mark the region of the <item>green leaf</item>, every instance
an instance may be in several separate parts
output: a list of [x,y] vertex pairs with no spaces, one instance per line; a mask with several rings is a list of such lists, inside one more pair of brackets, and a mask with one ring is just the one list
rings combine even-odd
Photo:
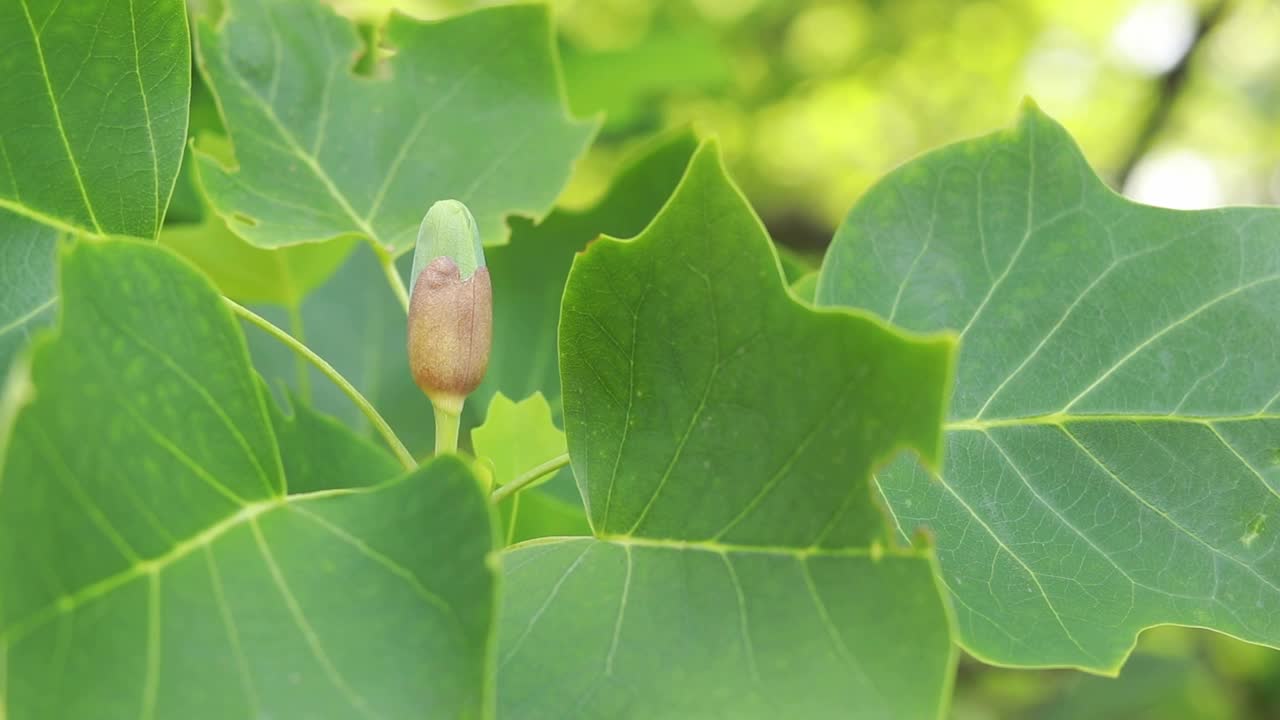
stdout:
[[485,241],[499,244],[507,239],[503,216],[516,211],[538,216],[552,204],[594,131],[594,123],[572,121],[564,106],[546,7],[529,5],[487,9],[437,23],[423,23],[394,13],[382,30],[382,38],[396,53],[368,77],[354,75],[353,64],[362,47],[354,26],[314,0],[226,0],[226,14],[217,25],[202,19],[197,30],[200,67],[219,103],[239,164],[230,170],[210,157],[198,157],[198,174],[211,199],[232,230],[254,244],[271,247],[358,234],[397,254],[411,247],[424,212],[434,201],[453,197],[471,207]]
[[[299,321],[300,306],[304,298],[330,278],[348,256],[356,241],[350,238],[326,243],[312,243],[268,249],[253,245],[232,232],[209,204],[207,198],[196,188],[188,187],[190,205],[184,212],[197,216],[193,222],[172,222],[172,214],[157,240],[193,263],[211,278],[225,295],[243,303],[272,303],[284,306],[290,313],[289,329],[296,334],[305,335]],[[200,136],[197,145],[201,151],[220,158],[232,158],[232,148],[226,138],[205,132]],[[190,177],[193,162],[189,156],[179,177],[190,186],[194,184]],[[206,124],[210,121],[207,111],[198,118]],[[208,97],[208,90],[203,90],[198,97]]]
[[354,242],[350,239],[327,243],[313,243],[270,249],[254,246],[230,231],[223,220],[215,215],[207,215],[201,223],[165,226],[158,241],[202,269],[226,296],[245,303],[274,303],[290,308],[299,308],[304,297],[329,279],[350,253]]
[[[564,456],[567,451],[565,435],[554,423],[550,407],[540,392],[515,403],[499,392],[494,395],[485,414],[485,421],[470,432],[475,455],[488,465],[494,487],[505,485],[520,476]],[[501,526],[508,545],[537,537],[590,535],[590,529],[570,471],[563,466],[497,503]]]
[[790,288],[797,298],[807,303],[812,303],[815,298],[819,275],[817,271],[803,274],[791,284]]
[[[496,581],[485,562],[492,543],[488,506],[472,474],[458,459],[443,458],[398,479],[394,462],[368,443],[300,408],[291,419],[269,406],[250,368],[243,337],[215,289],[186,264],[152,245],[113,242],[80,244],[62,258],[63,313],[59,334],[34,348],[27,383],[13,382],[0,406],[17,417],[0,417],[0,428],[13,428],[0,465],[0,652],[7,675],[0,708],[12,720],[100,717],[187,718],[276,717],[481,717],[490,701],[488,651]],[[334,473],[359,474],[336,483]]]
[[20,0],[0,4],[0,78],[0,108],[0,207],[62,229],[97,235],[118,234],[149,238],[158,233],[180,164],[185,138],[190,88],[190,54],[185,5],[181,0],[157,0],[142,7],[120,0]]
[[[576,490],[571,473],[566,470],[558,474],[544,486],[515,494],[498,505],[500,527],[505,535],[505,544],[510,545],[534,539],[552,537],[583,537],[592,535],[580,497],[576,496]],[[573,497],[567,501],[561,496],[571,493]]]
[[675,196],[648,228],[633,241],[598,240],[576,259],[563,298],[560,344],[567,430],[571,459],[597,538],[535,541],[506,551],[499,661],[499,708],[514,717],[863,717],[938,718],[949,690],[954,659],[947,618],[927,549],[895,547],[871,495],[870,470],[908,446],[933,463],[938,459],[953,340],[906,338],[859,314],[809,310],[791,298],[765,230],[726,175],[713,145],[697,152]]
[[34,331],[51,323],[54,316],[56,304],[55,262],[57,231],[16,214],[0,210],[0,378],[4,377],[16,354],[25,346]]
[[723,37],[713,28],[701,23],[680,22],[674,27],[650,28],[624,49],[603,52],[577,49],[571,42],[566,44],[564,63],[566,84],[573,109],[580,114],[602,113],[605,117],[605,133],[617,135],[645,126],[661,126],[665,106],[656,100],[672,94],[689,96],[714,93],[731,82],[733,70],[723,44]]
[[1206,627],[1259,643],[1280,646],[1280,627],[1271,621],[1280,609],[1280,470],[1273,453],[1280,444],[1280,249],[1274,232],[1280,213],[1266,208],[1178,212],[1132,204],[1105,188],[1061,127],[1029,105],[1013,129],[934,152],[895,171],[858,203],[841,228],[822,267],[818,300],[868,309],[915,331],[960,331],[963,341],[941,476],[902,461],[879,473],[879,483],[901,529],[931,528],[965,648],[984,660],[1020,666],[1074,666],[1114,675],[1144,628],[1167,623]]
[[1236,696],[1244,694],[1196,657],[1163,657],[1151,655],[1136,655],[1117,679],[1082,676],[1044,707],[1036,710],[1034,717],[1044,720],[1096,720],[1100,718],[1126,718],[1132,720],[1229,720],[1254,716]]
[[550,409],[544,397],[539,392],[517,403],[499,393],[490,401],[485,422],[472,430],[471,437],[476,457],[487,461],[490,465],[495,486],[505,485],[523,473],[567,452],[565,435],[553,422]]
[[511,244],[486,252],[494,290],[494,338],[487,378],[468,400],[468,416],[477,423],[494,392],[500,392],[512,398],[523,398],[540,391],[547,399],[557,420],[560,416],[560,376],[556,350],[556,334],[565,282],[575,255],[601,234],[629,237],[641,232],[668,200],[684,172],[697,143],[691,132],[681,131],[658,137],[637,150],[619,171],[605,195],[591,208],[580,211],[558,209],[539,225],[520,218],[513,219]]

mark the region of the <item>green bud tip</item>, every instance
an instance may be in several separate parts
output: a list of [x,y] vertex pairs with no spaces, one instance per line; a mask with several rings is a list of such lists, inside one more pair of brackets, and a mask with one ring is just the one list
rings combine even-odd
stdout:
[[414,259],[408,326],[408,351],[410,365],[415,381],[439,409],[456,416],[460,411],[466,396],[480,384],[487,368],[492,332],[492,291],[477,227],[465,204],[448,199],[434,204],[423,220]]
[[431,260],[440,257],[449,257],[458,267],[460,279],[467,280],[480,268],[486,267],[479,229],[474,218],[464,203],[454,200],[442,200],[433,204],[424,217],[419,230],[410,278],[414,283]]

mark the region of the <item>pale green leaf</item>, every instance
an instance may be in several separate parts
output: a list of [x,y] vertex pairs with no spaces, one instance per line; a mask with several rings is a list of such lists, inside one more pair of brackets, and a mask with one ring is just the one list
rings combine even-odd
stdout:
[[803,274],[790,285],[791,291],[795,294],[797,298],[805,302],[810,303],[814,301],[817,289],[818,273],[816,271]]
[[484,423],[471,430],[471,438],[475,456],[488,462],[492,471],[494,486],[504,485],[523,473],[564,454],[567,450],[565,435],[553,422],[549,405],[540,392],[518,402],[513,401],[499,392],[491,399]]
[[27,218],[0,209],[0,378],[4,377],[17,352],[25,346],[34,331],[51,323],[56,309],[55,263],[57,231]]
[[1242,208],[1183,213],[1133,204],[1107,190],[1061,127],[1029,105],[1013,129],[928,154],[890,175],[857,204],[843,225],[824,263],[817,299],[871,310],[914,331],[956,330],[963,339],[941,476],[902,461],[879,473],[879,484],[903,531],[926,525],[931,530],[966,648],[982,659],[1021,666],[1065,665],[1114,674],[1145,627],[1168,623],[1207,627],[1258,643],[1280,646],[1280,473],[1275,451],[1280,442],[1280,211]]
[[190,89],[190,53],[185,6],[182,0],[155,0],[144,5],[130,0],[10,0],[0,4],[0,118],[0,207],[62,229],[98,235],[118,234],[152,238],[159,230],[180,164],[185,139]]
[[201,19],[197,32],[201,70],[218,100],[225,126],[234,144],[237,166],[229,169],[211,157],[198,157],[198,175],[217,209],[234,231],[258,246],[278,246],[358,234],[398,254],[410,248],[425,211],[435,201],[452,197],[470,206],[485,241],[498,244],[508,237],[503,217],[515,212],[541,216],[555,199],[594,130],[594,123],[571,120],[564,106],[547,10],[544,6],[520,5],[487,9],[432,24],[393,14],[381,32],[382,41],[396,50],[367,77],[355,75],[353,67],[361,46],[354,26],[314,0],[226,0],[226,14],[217,24]]
[[[555,537],[583,537],[592,535],[581,500],[577,495],[571,472],[566,470],[558,474],[544,486],[515,494],[498,505],[500,531],[503,532],[506,546],[538,538]],[[572,494],[571,499],[563,497]]]
[[597,537],[535,541],[507,550],[499,659],[499,711],[518,718],[851,717],[935,718],[946,704],[954,658],[945,608],[934,578],[929,549],[896,547],[871,496],[870,469],[907,446],[936,463],[953,345],[949,338],[909,339],[857,313],[809,310],[791,297],[764,229],[725,174],[714,146],[697,152],[673,199],[636,240],[598,240],[576,259],[565,292],[559,331],[566,426],[573,465]]
[[231,232],[220,217],[209,214],[198,224],[167,225],[160,234],[158,241],[200,268],[227,296],[244,303],[274,303],[290,308],[299,308],[304,297],[329,279],[350,253],[354,241],[348,239],[325,243],[312,243],[269,249],[254,246]]
[[81,243],[62,259],[63,315],[56,338],[36,344],[26,382],[11,382],[1,406],[0,428],[13,428],[0,463],[0,656],[7,680],[0,687],[0,716],[10,719],[291,717],[333,718],[482,717],[490,704],[489,653],[495,579],[486,562],[492,541],[488,507],[470,470],[448,457],[397,479],[397,464],[368,442],[300,407],[291,418],[272,408],[251,371],[243,337],[214,287],[169,252],[139,243]]
[[[494,487],[504,485],[521,476],[565,456],[567,447],[564,433],[554,423],[549,405],[540,392],[516,403],[500,392],[492,397],[483,423],[472,430],[470,435],[474,453],[489,469]],[[570,471],[562,467],[527,485],[498,504],[501,528],[508,544],[532,538],[559,535],[590,535],[590,529]]]

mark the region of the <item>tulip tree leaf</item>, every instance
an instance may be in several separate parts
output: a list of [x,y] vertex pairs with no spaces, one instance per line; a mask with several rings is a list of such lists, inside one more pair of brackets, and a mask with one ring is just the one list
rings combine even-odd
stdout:
[[[290,417],[270,407],[251,369],[243,337],[215,289],[184,262],[155,246],[119,241],[80,244],[62,258],[62,320],[58,335],[35,346],[25,382],[9,381],[0,428],[12,428],[0,465],[0,652],[7,682],[0,686],[0,715],[12,720],[100,717],[183,718],[280,717],[482,717],[490,701],[488,653],[496,582],[486,562],[492,543],[488,505],[466,465],[445,457],[404,476],[382,450],[301,408]],[[361,473],[347,482],[334,481],[338,473]]]
[[494,485],[499,486],[510,482],[522,473],[564,454],[567,450],[564,433],[553,423],[550,409],[544,397],[539,392],[517,403],[499,393],[492,398],[484,423],[471,430],[471,438],[476,457],[486,460],[491,466]]
[[[159,243],[177,252],[204,272],[225,295],[242,303],[271,303],[283,306],[289,311],[291,321],[286,327],[297,337],[306,338],[299,316],[302,300],[332,276],[349,254],[356,241],[352,239],[321,243],[311,243],[267,249],[254,245],[232,232],[209,204],[207,198],[193,187],[188,187],[187,215],[195,215],[195,221],[174,221],[173,210],[158,238]],[[224,137],[205,132],[200,135],[198,147],[209,155],[229,159],[233,156],[230,144]],[[188,157],[179,179],[191,186],[192,158]],[[206,109],[199,118],[204,123],[211,122]],[[197,97],[209,97],[204,89]],[[211,99],[203,103],[212,106]]]
[[502,218],[512,212],[540,215],[551,205],[594,131],[594,123],[571,120],[563,102],[547,8],[532,5],[491,8],[431,24],[393,14],[380,33],[396,53],[366,77],[352,71],[361,44],[354,26],[314,0],[227,0],[221,21],[200,20],[197,31],[200,66],[217,100],[239,164],[229,169],[213,158],[198,156],[198,174],[215,207],[234,231],[256,245],[279,246],[357,234],[399,254],[412,246],[424,212],[435,200],[460,199],[472,210],[485,241],[500,244],[508,235]]
[[127,0],[16,0],[0,4],[0,108],[0,207],[59,228],[94,235],[116,234],[150,238],[158,232],[177,176],[185,140],[190,90],[190,53],[185,4],[180,0],[156,0],[143,7]]
[[1014,128],[926,155],[891,174],[857,204],[840,229],[822,268],[818,302],[867,308],[913,331],[957,330],[963,339],[947,437],[946,461],[940,476],[903,461],[879,473],[880,486],[902,530],[930,527],[966,649],[983,659],[1019,666],[1063,665],[1114,674],[1144,628],[1167,623],[1206,627],[1257,643],[1280,647],[1280,468],[1275,461],[1280,429],[1280,210],[1236,208],[1182,213],[1139,205],[1111,193],[1093,173],[1063,128],[1029,105]]
[[560,416],[560,381],[556,347],[556,333],[564,285],[574,256],[601,234],[629,237],[641,232],[667,201],[680,179],[697,144],[692,132],[682,131],[659,137],[638,149],[620,170],[603,197],[587,210],[558,209],[540,223],[514,218],[511,244],[486,252],[494,289],[494,345],[487,377],[468,402],[470,416],[478,422],[494,391],[517,399],[540,391],[547,399],[557,420]]
[[566,426],[572,463],[596,537],[538,540],[505,551],[503,612],[499,635],[499,710],[513,717],[863,717],[934,718],[940,715],[954,663],[947,614],[934,578],[930,550],[885,544],[891,535],[871,496],[870,469],[907,446],[936,463],[953,345],[951,338],[910,339],[861,314],[806,309],[786,291],[769,239],[745,200],[728,179],[713,145],[698,151],[673,198],[648,228],[632,241],[598,240],[576,259],[565,290],[559,336]]
[[56,309],[55,264],[57,231],[27,218],[0,209],[0,378],[4,377],[16,353],[25,346],[34,331],[51,323]]
[[0,132],[0,377],[35,329],[52,322],[57,302],[54,273],[57,237],[64,232],[93,235],[121,234],[149,238],[158,232],[175,180],[183,151],[190,93],[190,55],[185,6],[181,0],[157,0],[140,13],[133,3],[120,0],[84,0],[72,3],[43,0],[18,0],[0,3]]

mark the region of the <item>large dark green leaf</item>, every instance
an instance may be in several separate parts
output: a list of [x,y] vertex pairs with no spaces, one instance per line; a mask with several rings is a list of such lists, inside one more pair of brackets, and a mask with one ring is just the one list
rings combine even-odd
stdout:
[[714,146],[697,152],[673,199],[634,241],[598,240],[575,260],[563,298],[560,345],[566,427],[573,465],[596,537],[534,541],[507,551],[499,660],[499,712],[512,718],[856,717],[935,718],[944,706],[954,659],[947,618],[927,549],[896,547],[871,496],[870,470],[907,446],[937,463],[953,342],[949,339],[908,339],[857,313],[807,310],[786,291],[769,238],[741,195],[726,177]]
[[57,339],[36,344],[26,382],[12,382],[1,404],[0,428],[11,431],[0,460],[0,656],[7,681],[0,685],[0,715],[11,719],[291,717],[334,718],[481,717],[490,703],[489,651],[495,587],[486,559],[492,544],[490,513],[476,480],[460,460],[442,458],[402,478],[386,453],[301,407],[291,418],[271,408],[251,370],[243,337],[213,286],[175,257],[150,245],[115,242],[80,245],[62,259],[63,315]]
[[1204,626],[1256,642],[1280,646],[1280,524],[1280,411],[1280,212],[1266,208],[1177,212],[1136,205],[1112,193],[1095,176],[1064,129],[1030,106],[1013,129],[932,153],[891,174],[856,206],[840,229],[822,270],[817,300],[869,309],[915,331],[957,330],[963,341],[941,475],[902,461],[879,474],[880,487],[905,533],[922,524],[932,529],[965,646],[980,658],[1013,665],[1068,665],[1114,674],[1143,628],[1165,623]]
[[131,0],[9,0],[0,4],[0,175],[0,207],[57,227],[95,235],[118,234],[149,238],[158,233],[179,167],[185,139],[190,87],[190,55],[185,6],[181,0],[154,0],[145,4]]
[[555,417],[560,417],[560,382],[556,351],[556,330],[564,285],[574,256],[601,234],[630,238],[641,231],[667,202],[680,179],[697,144],[691,132],[683,131],[661,137],[640,148],[619,172],[604,196],[592,207],[581,211],[557,210],[539,225],[521,218],[513,219],[512,240],[508,246],[489,250],[487,256],[494,289],[494,347],[486,380],[468,401],[470,417],[478,422],[495,391],[519,400],[541,391],[550,403]]
[[397,253],[411,247],[425,210],[436,200],[453,197],[469,205],[487,242],[503,242],[506,238],[505,214],[542,215],[555,199],[594,130],[594,124],[572,121],[564,106],[546,7],[531,5],[490,8],[437,23],[424,23],[393,13],[380,35],[396,52],[367,78],[352,71],[361,46],[355,27],[315,0],[228,0],[222,21],[200,20],[197,33],[201,71],[214,92],[235,149],[237,167],[228,170],[214,158],[199,156],[198,173],[216,208],[236,233],[261,246],[279,246],[355,234]]
[[57,299],[54,277],[55,240],[61,231],[93,235],[123,234],[151,238],[158,232],[182,158],[190,84],[189,44],[184,5],[180,0],[156,0],[143,9],[130,0],[86,0],[75,2],[44,0],[14,0],[0,3],[0,166],[0,377],[34,330],[52,320]]

